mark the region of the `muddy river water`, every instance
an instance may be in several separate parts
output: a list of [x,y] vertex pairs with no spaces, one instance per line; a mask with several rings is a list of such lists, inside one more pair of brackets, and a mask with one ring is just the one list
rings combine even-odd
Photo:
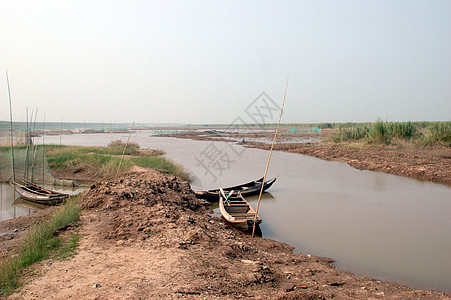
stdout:
[[[339,268],[365,276],[404,284],[412,288],[433,289],[451,292],[451,188],[445,185],[421,181],[383,173],[357,170],[344,163],[324,161],[316,158],[293,153],[273,152],[268,178],[279,176],[276,182],[262,200],[259,213],[263,220],[261,227],[263,236],[292,244],[297,252],[333,258]],[[143,131],[132,134],[131,141],[137,143],[143,148],[163,149],[166,156],[183,165],[193,176],[193,189],[205,189],[238,184],[263,177],[269,152],[257,149],[248,149],[225,142],[210,142],[158,137],[152,137],[150,132]],[[92,145],[103,146],[114,140],[127,141],[128,134],[81,134],[62,137],[62,143],[70,145]],[[61,138],[48,136],[45,143],[59,143]],[[21,206],[19,214],[32,213]],[[247,199],[256,207],[256,197]],[[10,188],[6,186],[1,190]]]

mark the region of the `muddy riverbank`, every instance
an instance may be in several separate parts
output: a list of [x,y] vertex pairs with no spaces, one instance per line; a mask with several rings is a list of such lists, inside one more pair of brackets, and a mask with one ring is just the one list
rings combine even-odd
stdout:
[[[69,298],[98,299],[170,298],[214,299],[219,298],[302,299],[324,299],[336,297],[416,299],[420,298],[449,299],[450,295],[437,292],[413,290],[403,286],[362,277],[336,269],[331,259],[293,253],[293,246],[263,238],[254,238],[231,227],[220,218],[210,217],[207,205],[196,198],[186,183],[173,176],[164,175],[155,171],[137,168],[120,179],[94,183],[87,192],[82,202],[84,209],[80,223],[76,230],[83,235],[76,256],[67,261],[47,260],[34,267],[28,279],[28,284],[12,299]],[[13,223],[7,228],[14,232]],[[20,221],[15,221],[14,225],[20,227]]]
[[[388,173],[402,176],[451,185],[451,148],[443,145],[423,146],[405,141],[393,141],[390,145],[383,144],[373,145],[362,142],[329,142],[328,137],[335,131],[331,130],[323,130],[318,134],[309,133],[303,134],[279,134],[274,150],[301,154],[313,156],[324,160],[345,162],[355,168],[362,170],[369,170]],[[248,132],[240,133],[208,131],[190,131],[183,133],[158,135],[197,140],[236,142],[244,147],[270,150],[274,132],[267,131],[263,132]],[[304,142],[289,142],[303,139]]]
[[[355,168],[362,170],[369,170],[383,172],[402,176],[451,185],[451,149],[446,147],[436,147],[438,148],[414,146],[409,144],[381,145],[372,145],[360,143],[343,143],[324,142],[320,143],[278,144],[274,146],[274,150],[296,153],[313,156],[324,160],[345,162]],[[252,148],[256,148],[269,150],[271,146],[267,144],[259,143],[244,143],[243,146]]]

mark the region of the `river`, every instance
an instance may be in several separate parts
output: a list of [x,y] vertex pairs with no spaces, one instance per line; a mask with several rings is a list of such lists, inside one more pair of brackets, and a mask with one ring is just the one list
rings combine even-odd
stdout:
[[[422,181],[384,173],[357,170],[344,163],[325,161],[304,155],[274,151],[271,161],[268,178],[279,176],[276,182],[262,201],[259,213],[263,220],[261,227],[264,237],[271,238],[294,245],[296,252],[334,258],[339,268],[361,275],[403,284],[416,289],[434,289],[451,292],[451,188],[445,185]],[[257,149],[247,149],[230,143],[197,141],[151,136],[151,132],[141,131],[131,135],[131,142],[137,143],[143,148],[163,149],[167,157],[184,166],[193,176],[192,187],[202,189],[234,185],[263,177],[269,152]],[[80,134],[62,137],[62,144],[103,146],[114,140],[127,141],[128,134]],[[46,136],[46,143],[60,143],[60,136]],[[254,197],[248,199],[255,208],[256,202]],[[208,165],[213,157],[216,164]]]

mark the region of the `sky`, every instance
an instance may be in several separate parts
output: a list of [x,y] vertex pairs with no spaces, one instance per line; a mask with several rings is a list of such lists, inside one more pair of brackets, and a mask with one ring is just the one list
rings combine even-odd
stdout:
[[379,118],[389,121],[420,121],[451,120],[451,0],[391,0],[219,1],[115,1],[111,0],[41,1],[1,0],[0,21],[0,120],[9,120],[9,109],[6,70],[10,81],[14,120],[24,120],[27,106],[30,111],[38,109],[38,121],[45,115],[47,121],[89,122],[188,123],[232,123],[237,117],[252,123],[246,113],[264,91],[279,107],[282,103],[286,82],[289,75],[283,122],[290,123],[375,121]]

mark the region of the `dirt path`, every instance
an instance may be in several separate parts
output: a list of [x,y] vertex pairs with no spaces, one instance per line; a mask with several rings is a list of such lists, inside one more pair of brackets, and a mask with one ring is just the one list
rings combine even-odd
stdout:
[[127,175],[122,179],[93,184],[83,201],[84,210],[78,231],[84,235],[80,242],[78,254],[68,261],[45,261],[36,267],[27,285],[11,299],[148,299],[152,298],[217,299],[255,298],[260,299],[326,299],[335,297],[339,299],[450,299],[451,295],[427,291],[414,291],[404,286],[374,280],[337,270],[330,259],[292,253],[293,247],[283,243],[263,238],[253,238],[227,225],[221,218],[210,218],[206,204],[195,198],[188,185],[176,178],[141,169]]

